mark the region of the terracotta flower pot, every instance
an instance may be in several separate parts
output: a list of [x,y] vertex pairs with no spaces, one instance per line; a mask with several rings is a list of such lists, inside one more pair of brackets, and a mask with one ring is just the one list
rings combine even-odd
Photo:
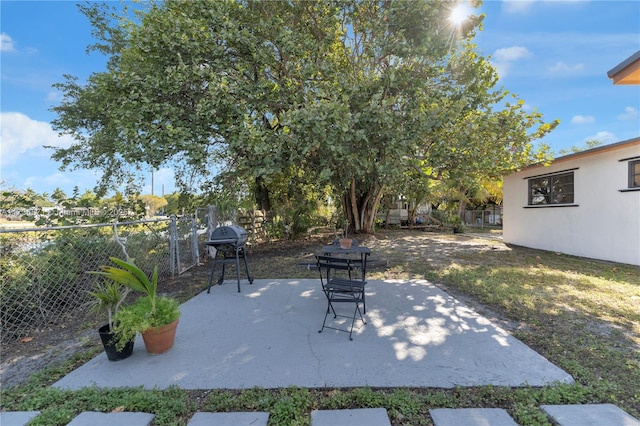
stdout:
[[168,351],[173,346],[179,320],[179,318],[173,322],[159,327],[149,329],[142,334],[142,336],[147,352],[152,355],[161,354]]
[[339,240],[339,244],[342,249],[350,249],[354,240],[347,238],[342,238]]

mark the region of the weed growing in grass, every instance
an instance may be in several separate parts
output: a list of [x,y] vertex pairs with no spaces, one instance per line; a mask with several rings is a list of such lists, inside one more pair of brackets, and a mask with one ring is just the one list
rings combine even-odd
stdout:
[[277,425],[307,425],[309,421],[308,413],[311,411],[312,403],[311,395],[308,389],[302,389],[295,387],[283,389],[278,396],[270,411],[270,422]]
[[538,407],[527,404],[517,403],[514,407],[510,414],[511,414],[515,421],[522,426],[551,426],[552,424],[547,417],[545,413],[541,411]]
[[[207,411],[216,412],[222,412],[234,410],[238,404],[237,399],[234,395],[229,392],[213,391],[208,395],[207,400],[204,404],[203,408]],[[245,391],[250,393],[250,390]]]
[[433,407],[447,407],[449,398],[447,394],[439,390],[438,392],[426,394],[424,396],[424,401],[426,405]]
[[42,411],[40,415],[33,419],[29,424],[31,426],[63,426],[68,424],[78,413],[72,408],[65,407],[63,408],[53,408]]
[[326,392],[326,394],[322,395],[320,400],[318,404],[318,408],[328,410],[339,409],[343,409],[349,406],[350,396],[348,393],[339,389],[334,389]]
[[367,407],[380,407],[384,399],[382,394],[377,393],[372,391],[372,389],[368,387],[361,388],[355,388],[349,392],[353,406],[366,408]]
[[404,424],[403,422],[408,419],[412,419],[410,424],[416,424],[415,419],[421,418],[426,420],[428,417],[428,408],[423,397],[421,395],[417,395],[405,389],[398,389],[387,395],[384,401],[384,405],[387,409],[390,417],[396,419],[398,424]]
[[200,409],[206,411],[216,412],[239,411],[264,411],[270,413],[269,422],[276,425],[304,425],[308,423],[308,413],[312,410],[313,400],[310,390],[295,387],[270,390],[255,387],[251,389],[236,391],[213,390],[208,396],[207,400]]
[[265,389],[259,388],[254,388],[241,393],[238,397],[237,401],[240,407],[245,407],[251,410],[260,411],[266,411],[273,405],[276,398],[272,393]]

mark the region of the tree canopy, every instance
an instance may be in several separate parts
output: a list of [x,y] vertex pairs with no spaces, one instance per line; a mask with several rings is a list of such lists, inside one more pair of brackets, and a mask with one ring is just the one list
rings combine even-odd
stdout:
[[535,152],[534,142],[553,129],[557,123],[544,123],[540,112],[525,112],[522,99],[508,102],[508,91],[495,88],[498,78],[488,60],[477,53],[471,41],[482,23],[482,16],[470,16],[462,27],[453,27],[448,18],[456,2],[347,0],[343,1],[185,1],[168,0],[129,15],[97,4],[82,7],[102,43],[93,47],[110,55],[107,71],[93,73],[85,84],[70,76],[56,86],[65,94],[53,124],[59,131],[73,135],[78,142],[53,154],[66,167],[100,168],[103,172],[102,190],[122,183],[135,171],[170,165],[175,168],[180,185],[193,191],[216,187],[214,179],[239,179],[248,184],[259,208],[271,208],[276,188],[281,194],[288,182],[297,194],[306,194],[311,186],[320,195],[331,187],[354,231],[371,232],[380,198],[412,176],[411,184],[426,185],[430,179],[447,179],[463,190],[477,182],[542,159],[543,152]]

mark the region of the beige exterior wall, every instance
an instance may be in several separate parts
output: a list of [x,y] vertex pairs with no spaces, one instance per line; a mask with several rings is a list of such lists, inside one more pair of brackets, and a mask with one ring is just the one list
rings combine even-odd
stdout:
[[[640,265],[640,191],[620,192],[628,187],[628,161],[619,161],[626,158],[640,156],[640,138],[631,143],[608,149],[596,149],[592,152],[559,158],[550,167],[534,166],[514,174],[504,177],[504,212],[503,235],[505,243],[585,257],[636,265]],[[528,177],[567,170],[577,168],[574,172],[574,207],[537,207],[527,208],[528,198]]]

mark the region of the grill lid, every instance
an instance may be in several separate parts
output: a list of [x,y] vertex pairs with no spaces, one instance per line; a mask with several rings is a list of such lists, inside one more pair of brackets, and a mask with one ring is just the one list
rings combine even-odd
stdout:
[[221,226],[213,230],[210,236],[210,240],[207,244],[216,246],[219,245],[228,244],[234,246],[241,246],[246,243],[248,236],[247,230],[237,225],[231,225],[229,226]]

